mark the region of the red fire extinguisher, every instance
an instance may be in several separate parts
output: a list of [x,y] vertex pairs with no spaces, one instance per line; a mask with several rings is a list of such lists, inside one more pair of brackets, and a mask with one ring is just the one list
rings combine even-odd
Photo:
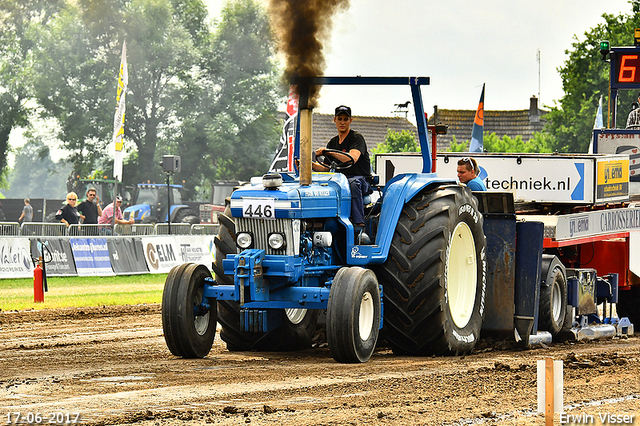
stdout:
[[43,270],[41,266],[43,260],[42,256],[40,256],[36,265],[34,269],[34,303],[40,303],[44,301]]

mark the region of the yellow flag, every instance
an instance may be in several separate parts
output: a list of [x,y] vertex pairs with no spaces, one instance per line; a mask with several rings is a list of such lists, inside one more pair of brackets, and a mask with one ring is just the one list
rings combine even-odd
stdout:
[[126,58],[126,41],[123,45],[121,64],[118,81],[117,96],[117,104],[114,119],[113,141],[115,149],[114,160],[114,177],[118,180],[122,181],[122,154],[124,133],[125,111],[125,103],[126,91],[128,83],[128,74]]

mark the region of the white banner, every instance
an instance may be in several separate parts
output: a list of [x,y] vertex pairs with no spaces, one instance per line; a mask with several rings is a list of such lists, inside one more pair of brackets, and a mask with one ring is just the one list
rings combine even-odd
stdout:
[[33,277],[33,267],[30,249],[30,242],[28,238],[0,238],[0,278],[26,278]]
[[574,238],[582,238],[605,234],[610,234],[634,231],[640,231],[640,208],[627,208],[623,209],[614,209],[600,210],[559,216],[556,227],[556,240],[564,240]]
[[202,264],[206,266],[210,269],[210,266],[213,259],[208,248],[204,235],[191,235],[189,236],[177,236],[175,237],[179,252],[178,256],[182,261],[182,263],[191,263]]
[[[515,200],[531,202],[573,203],[577,204],[594,203],[596,199],[596,160],[605,161],[625,158],[621,156],[571,155],[517,154],[473,154],[480,169],[480,176],[489,191],[513,191]],[[383,185],[394,176],[404,173],[419,173],[422,168],[422,158],[420,153],[397,153],[393,154],[377,154],[375,158],[376,164],[376,172],[380,177],[380,181]],[[465,153],[448,153],[438,154],[436,171],[439,178],[457,179],[457,160],[470,155]],[[605,198],[603,193],[601,200],[616,200],[627,198],[616,193],[614,197]]]
[[144,253],[150,273],[168,273],[173,267],[184,263],[180,255],[179,247],[174,236],[160,237],[144,238],[143,243]]
[[126,92],[128,84],[128,74],[126,56],[126,42],[124,42],[123,46],[120,70],[118,79],[117,98],[117,105],[114,120],[113,140],[115,149],[114,158],[114,177],[118,180],[122,180],[122,155],[124,131],[125,111],[126,107],[125,102]]

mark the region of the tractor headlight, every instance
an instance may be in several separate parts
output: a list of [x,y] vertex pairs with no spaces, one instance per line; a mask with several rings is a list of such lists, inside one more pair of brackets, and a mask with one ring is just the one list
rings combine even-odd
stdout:
[[251,233],[245,232],[241,232],[237,234],[236,239],[236,243],[239,248],[244,250],[247,249],[251,248],[253,244],[253,239]]
[[285,236],[284,235],[280,233],[275,232],[268,235],[268,243],[271,248],[275,250],[279,250],[285,248],[286,244]]

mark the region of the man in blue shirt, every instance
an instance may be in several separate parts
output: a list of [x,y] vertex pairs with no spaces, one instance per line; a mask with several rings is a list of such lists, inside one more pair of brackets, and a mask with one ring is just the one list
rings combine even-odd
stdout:
[[485,191],[487,190],[485,185],[480,178],[477,177],[477,170],[479,170],[476,160],[470,157],[464,157],[457,161],[457,172],[458,178],[461,183],[465,184],[473,191]]

